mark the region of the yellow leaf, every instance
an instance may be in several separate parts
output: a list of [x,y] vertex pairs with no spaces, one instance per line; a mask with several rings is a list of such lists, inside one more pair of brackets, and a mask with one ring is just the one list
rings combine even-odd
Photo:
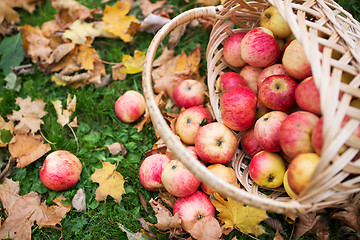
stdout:
[[178,72],[190,69],[192,72],[193,73],[197,74],[199,71],[199,66],[201,58],[200,44],[197,47],[190,52],[188,56],[183,52],[183,50],[180,56],[179,55],[176,61],[176,68],[171,71],[173,72]]
[[63,127],[67,124],[69,124],[71,115],[74,113],[76,106],[76,97],[74,94],[74,98],[71,98],[70,94],[68,94],[67,102],[67,106],[66,109],[63,109],[62,105],[61,100],[58,100],[52,101],[54,107],[58,116],[57,122]]
[[[14,127],[14,123],[13,121],[5,122],[5,121],[1,115],[0,117],[0,130],[6,130],[10,132],[7,133],[10,133],[12,136]],[[0,147],[4,147],[7,146],[8,143],[6,142],[2,142],[2,136],[1,138],[2,132],[0,131]],[[4,132],[3,132],[4,134],[6,133]]]
[[96,169],[94,173],[91,176],[92,181],[99,183],[99,186],[95,193],[97,201],[104,201],[108,195],[114,198],[117,203],[120,203],[122,198],[122,194],[125,193],[124,186],[125,181],[123,177],[120,173],[115,170],[117,166],[112,164],[108,162],[102,162],[103,168],[101,169]]
[[234,200],[230,198],[226,200],[221,197],[218,193],[215,193],[214,196],[215,199],[211,199],[212,204],[214,205],[216,209],[219,213],[217,217],[225,223],[224,227],[234,227],[245,234],[252,234],[258,236],[265,232],[262,226],[259,225],[260,222],[268,218],[268,216],[265,210],[260,209],[249,206],[245,206],[241,203]]
[[82,44],[86,43],[86,37],[90,37],[95,38],[99,33],[94,27],[94,23],[87,23],[83,21],[79,20],[75,20],[72,24],[69,28],[69,29],[64,32],[62,38],[66,39],[70,39],[73,43]]
[[104,28],[111,33],[118,36],[125,42],[129,42],[133,39],[132,34],[138,31],[140,25],[140,21],[133,15],[127,15],[131,8],[129,2],[122,2],[118,1],[113,7],[106,5],[104,12],[103,21],[108,25]]
[[134,57],[131,56],[126,54],[124,55],[123,56],[122,61],[125,67],[126,68],[122,70],[121,73],[133,74],[137,73],[142,72],[144,63],[145,61],[145,53],[137,50],[135,50],[134,55]]

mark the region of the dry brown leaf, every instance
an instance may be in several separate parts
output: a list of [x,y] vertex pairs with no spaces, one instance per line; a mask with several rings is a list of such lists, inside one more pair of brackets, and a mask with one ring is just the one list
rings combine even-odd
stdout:
[[160,192],[159,195],[160,198],[168,207],[173,208],[174,204],[175,204],[176,198],[168,192]]
[[76,46],[75,43],[66,43],[58,45],[47,60],[46,63],[50,64],[55,63],[57,63],[73,50],[75,47]]
[[52,0],[52,5],[54,9],[58,12],[55,16],[56,21],[60,24],[59,25],[64,27],[68,24],[72,22],[76,19],[86,19],[91,17],[92,15],[92,11],[88,8],[85,6],[74,0]]
[[48,113],[44,109],[46,103],[41,99],[35,99],[33,102],[30,97],[23,99],[20,97],[15,98],[16,103],[21,108],[18,111],[14,110],[12,114],[7,116],[8,119],[13,121],[18,122],[14,129],[14,133],[19,135],[31,133],[34,134],[40,129],[40,125],[44,122],[40,119]]
[[167,1],[167,0],[156,1],[155,3],[150,2],[152,1],[146,0],[140,0],[140,8],[144,17],[147,17],[149,14],[154,12],[155,10],[160,8],[164,6]]
[[78,189],[72,200],[72,206],[78,211],[86,212],[86,195],[84,189],[80,188],[81,189]]
[[1,239],[9,237],[15,240],[22,240],[31,239],[31,227],[36,223],[40,228],[45,227],[49,227],[57,229],[61,231],[62,227],[60,222],[67,212],[71,210],[71,206],[66,206],[61,203],[61,200],[65,197],[60,197],[53,200],[56,205],[49,206],[51,207],[46,206],[45,202],[41,202],[41,196],[35,192],[31,192],[23,196],[19,196],[16,200],[12,205],[10,209],[7,209],[8,215],[4,222],[0,231],[0,237]]
[[124,64],[123,63],[119,63],[112,66],[112,79],[115,80],[125,80],[127,75],[127,74],[122,71],[126,68]]
[[189,232],[191,236],[198,240],[219,240],[222,235],[222,231],[221,227],[219,223],[216,219],[215,217],[209,217],[207,221],[196,221],[196,222],[193,226],[188,232]]
[[359,234],[360,234],[360,225],[359,206],[360,205],[359,203],[357,204],[352,204],[348,206],[343,210],[335,213],[331,216],[332,218],[337,219],[344,223],[348,226],[352,228]]
[[170,60],[174,58],[174,53],[175,51],[166,47],[164,47],[160,56],[154,60],[153,65],[155,67],[156,67],[160,66],[164,64]]
[[108,149],[110,153],[110,154],[115,155],[121,152],[123,156],[124,155],[128,152],[127,151],[124,145],[120,142],[116,142],[109,145],[106,145],[106,146]]
[[167,23],[171,20],[169,18],[154,14],[151,13],[141,22],[140,29],[143,32],[154,33],[154,34],[160,29]]
[[294,235],[294,239],[298,239],[302,236],[307,232],[313,228],[316,223],[320,220],[321,216],[317,216],[316,212],[312,212],[301,216],[299,216],[299,221],[296,225],[296,227]]
[[0,183],[0,202],[1,202],[6,214],[8,215],[10,214],[9,210],[13,205],[19,197],[19,182],[16,182],[11,179],[7,178],[6,177],[1,185]]
[[191,22],[187,22],[187,23],[181,25],[175,28],[169,35],[169,39],[167,47],[170,49],[174,49],[177,45],[179,42],[181,38],[184,34],[188,25]]
[[170,73],[160,78],[155,81],[154,90],[158,93],[162,92],[163,91],[170,97],[172,97],[175,87],[182,81],[187,79],[191,79],[192,75],[193,75],[190,69],[182,71]]
[[70,123],[70,118],[75,111],[76,107],[76,94],[72,99],[70,94],[68,94],[67,101],[66,109],[63,109],[62,105],[61,100],[58,100],[52,101],[54,107],[56,111],[58,117],[57,122],[63,127],[68,124],[72,127],[78,127],[76,120],[78,120],[76,118],[71,122]]
[[94,170],[96,171],[91,175],[92,181],[99,183],[99,187],[97,189],[95,193],[97,201],[105,201],[108,195],[114,198],[117,203],[121,203],[122,196],[125,192],[124,187],[124,183],[125,181],[123,177],[120,173],[115,170],[117,166],[112,164],[108,162],[102,162],[103,168]]
[[12,139],[9,144],[9,151],[12,157],[16,159],[17,163],[16,168],[23,168],[35,161],[51,150],[51,147],[49,143],[45,143],[41,135],[15,135]]
[[158,229],[164,231],[173,228],[181,228],[181,220],[178,214],[172,215],[172,213],[166,208],[157,201],[153,199],[152,198],[149,202],[154,211],[157,218],[157,224],[153,225]]

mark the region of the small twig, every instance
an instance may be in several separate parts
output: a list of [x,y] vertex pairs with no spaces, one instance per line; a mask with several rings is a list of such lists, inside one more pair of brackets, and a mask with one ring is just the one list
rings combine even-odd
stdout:
[[4,169],[0,174],[0,182],[2,182],[4,178],[5,178],[10,174],[12,169],[15,165],[16,161],[16,158],[10,157],[10,158]]
[[79,145],[77,137],[72,127],[68,124],[66,124],[70,129],[72,132],[74,136],[75,140],[77,144],[77,148],[76,155],[78,154],[79,150]]
[[32,65],[33,64],[24,64],[26,65],[15,66],[11,66],[11,67],[13,71],[16,75],[27,74],[32,74],[34,73],[34,69]]
[[53,145],[57,143],[50,142],[43,134],[41,130],[40,132],[40,134],[44,139],[44,140],[50,144],[54,144]]

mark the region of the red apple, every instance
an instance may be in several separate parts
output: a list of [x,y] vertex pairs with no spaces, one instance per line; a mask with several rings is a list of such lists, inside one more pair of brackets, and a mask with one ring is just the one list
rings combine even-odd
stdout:
[[40,179],[43,184],[48,188],[56,191],[60,191],[68,189],[73,186],[78,182],[82,169],[82,164],[78,158],[73,154],[67,151],[63,150],[58,150],[51,153],[46,157],[40,170]]
[[290,162],[290,163],[288,167],[288,184],[295,194],[299,194],[309,185],[311,177],[314,171],[320,160],[320,157],[315,153],[302,153],[298,155]]
[[230,162],[234,155],[237,149],[237,140],[235,134],[227,127],[223,124],[218,122],[214,122],[201,127],[196,136],[195,143],[195,147],[198,155],[203,161],[214,164],[215,163],[219,163],[224,164]]
[[244,131],[241,137],[240,142],[242,148],[246,154],[250,157],[252,157],[257,153],[263,150],[263,149],[259,144],[256,139],[254,131],[254,127],[252,127]]
[[311,112],[317,115],[321,115],[320,93],[318,89],[315,84],[314,80],[312,76],[310,76],[299,83],[295,91],[295,99],[298,106],[303,110]]
[[257,67],[266,67],[276,63],[280,55],[280,49],[278,44],[274,37],[272,31],[264,27],[258,27],[253,29],[246,33],[246,34],[241,42],[241,56],[244,61],[250,65]]
[[181,197],[176,200],[173,209],[173,214],[178,213],[181,220],[182,227],[185,231],[189,231],[194,225],[198,221],[207,221],[211,217],[215,217],[215,209],[210,200],[208,195],[198,190],[198,191],[187,197]]
[[176,105],[180,108],[188,108],[194,106],[202,105],[204,103],[205,95],[205,89],[204,85],[200,82],[196,80],[191,79],[187,79],[180,82],[175,88],[173,94],[173,99]]
[[291,41],[290,42],[284,51],[282,62],[287,73],[292,77],[298,81],[300,81],[312,75],[312,72],[310,63],[307,58],[305,54],[305,52],[300,42],[296,39],[295,39]]
[[144,114],[146,107],[145,99],[144,98],[142,94],[136,91],[132,90],[128,90],[121,96],[115,101],[115,103],[114,107],[116,115],[122,122],[129,123],[135,122],[138,119]]
[[256,94],[258,91],[257,84],[258,78],[263,69],[263,68],[253,66],[249,65],[245,65],[240,71],[239,73],[241,77],[245,80],[246,86],[247,86],[253,90]]
[[[237,179],[236,174],[233,168],[225,166],[226,165],[220,164],[212,164],[207,167],[207,169],[213,173],[219,178],[231,184],[232,183],[236,183],[237,181]],[[217,191],[215,190],[208,185],[203,182],[202,182],[200,186],[201,190],[208,195],[212,194],[213,193]]]
[[277,63],[263,69],[260,73],[257,79],[257,89],[259,89],[262,82],[268,77],[272,75],[286,75],[285,69],[282,64],[278,63]]
[[232,72],[225,72],[217,79],[216,86],[217,91],[223,93],[228,90],[234,87],[239,86],[246,86],[246,83],[244,79],[238,73]]
[[288,115],[281,111],[272,111],[267,113],[257,120],[254,126],[254,134],[257,141],[260,146],[265,150],[272,152],[277,152],[281,150],[279,133],[281,125]]
[[224,124],[231,129],[236,131],[240,131],[245,130],[252,126],[255,120],[256,108],[257,99],[256,95],[254,91],[247,87],[239,86],[240,87],[235,87],[227,91],[221,96],[220,100],[220,104],[221,118]]
[[224,44],[223,51],[223,55],[226,62],[230,65],[236,67],[241,67],[245,65],[246,63],[242,60],[241,55],[241,49],[240,51],[241,42],[246,33],[244,32],[240,32],[232,35],[228,38],[226,40]]
[[261,102],[267,107],[273,110],[284,111],[290,110],[292,108],[296,105],[295,98],[295,90],[297,86],[297,82],[292,78],[286,75],[271,75],[262,82],[258,91],[258,96]]
[[184,197],[189,196],[195,192],[199,188],[201,181],[194,175],[189,171],[181,161],[177,160],[172,160],[165,165],[163,170],[161,174],[161,180],[165,189],[172,195],[178,197]]
[[163,185],[161,179],[161,174],[165,165],[171,161],[171,159],[167,156],[163,154],[154,154],[145,158],[141,164],[139,171],[139,179],[142,185],[148,190],[153,191],[158,191],[161,187],[162,189]]
[[209,111],[205,108],[201,106],[194,106],[186,109],[180,112],[176,121],[175,125],[175,129],[176,133],[180,138],[183,142],[189,145],[194,145],[195,141],[195,137],[197,133],[201,126],[209,123],[212,122],[212,117]]
[[291,113],[283,122],[280,128],[280,144],[283,151],[286,155],[292,159],[301,153],[310,153],[314,152],[311,140],[311,135],[315,126],[319,119],[319,117],[311,112],[303,111],[296,111],[298,112]]
[[257,184],[262,187],[273,188],[279,187],[283,182],[284,175],[286,170],[285,162],[280,156],[279,154],[271,152],[265,151],[261,151],[254,156],[251,160],[249,166],[249,175],[252,180]]

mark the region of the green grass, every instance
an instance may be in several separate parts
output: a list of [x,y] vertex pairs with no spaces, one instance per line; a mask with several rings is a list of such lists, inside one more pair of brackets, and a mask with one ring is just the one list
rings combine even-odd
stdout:
[[[147,201],[157,196],[157,194],[146,190],[142,187],[138,179],[138,171],[140,164],[146,153],[156,141],[153,126],[149,124],[140,132],[133,128],[133,124],[125,124],[118,120],[113,109],[114,102],[124,91],[132,89],[142,92],[141,85],[141,74],[129,75],[125,81],[116,81],[105,87],[97,88],[86,86],[77,89],[58,86],[50,80],[50,75],[46,75],[38,70],[35,65],[35,74],[21,75],[21,88],[20,92],[5,89],[4,73],[0,72],[0,115],[4,116],[19,108],[15,103],[15,97],[25,98],[29,95],[32,99],[41,98],[47,103],[45,109],[48,113],[43,119],[44,123],[41,128],[42,133],[52,144],[52,151],[62,149],[75,153],[79,147],[79,151],[77,155],[84,167],[78,185],[66,191],[58,192],[49,190],[40,182],[39,173],[44,157],[23,169],[14,169],[10,177],[14,180],[20,181],[20,195],[33,191],[44,195],[45,202],[50,205],[52,200],[60,195],[65,196],[65,203],[70,203],[78,188],[83,188],[86,193],[87,212],[79,212],[73,209],[65,216],[61,223],[63,227],[63,239],[126,239],[126,234],[118,227],[117,223],[121,223],[132,232],[140,232],[139,218],[144,218],[147,222],[156,223],[156,218],[149,205],[149,212],[145,211],[140,202],[139,194],[143,195]],[[94,195],[98,185],[89,178],[96,168],[101,168],[101,161],[120,162],[117,169],[125,178],[125,191],[120,206],[109,196],[105,202],[97,202]],[[126,43],[116,39],[98,39],[92,44],[102,59],[109,62],[121,62],[123,54],[133,54],[134,49],[146,52],[154,34],[144,33],[137,33],[133,43]],[[77,107],[74,115],[78,117],[79,127],[74,129],[78,142],[78,146],[72,131],[67,127],[62,128],[56,121],[57,117],[51,101],[59,99],[65,104],[68,93],[77,97]],[[182,49],[187,53],[200,44],[204,54],[205,53],[209,32],[200,28],[189,29],[176,48],[176,53],[180,53]],[[51,5],[50,1],[43,1],[33,14],[20,10],[21,20],[20,25],[29,24],[34,26],[53,19],[55,12]],[[35,225],[32,230],[32,239],[57,239],[61,237],[60,231],[48,228],[40,228]],[[169,0],[168,4],[175,5],[173,16],[199,5],[193,0],[188,3],[182,0]],[[113,156],[103,147],[114,142],[120,142],[124,144],[128,152],[122,159],[120,154]],[[282,215],[269,214],[281,221],[285,232],[290,236],[294,226],[286,222]],[[80,2],[92,8],[96,7],[105,8],[100,0],[84,0]],[[274,238],[275,231],[265,224],[267,234],[260,236],[260,240]],[[239,239],[249,239],[249,237],[233,230],[225,239],[231,239],[235,236]],[[347,8],[355,11],[355,16],[360,17],[357,4],[346,5],[347,1],[342,1]],[[161,233],[152,228],[158,239],[167,239],[167,233]],[[0,148],[0,156],[10,156],[6,148]],[[203,53],[201,71],[205,74],[206,65]],[[138,5],[131,12],[141,17]],[[111,65],[106,65],[107,74],[111,72]],[[0,209],[0,216],[6,217],[4,211]],[[25,59],[23,64],[30,63],[30,59]],[[107,4],[113,4],[117,1],[111,1]],[[331,222],[336,226],[338,222]],[[308,235],[309,239],[314,235]],[[5,163],[8,157],[4,158]]]

